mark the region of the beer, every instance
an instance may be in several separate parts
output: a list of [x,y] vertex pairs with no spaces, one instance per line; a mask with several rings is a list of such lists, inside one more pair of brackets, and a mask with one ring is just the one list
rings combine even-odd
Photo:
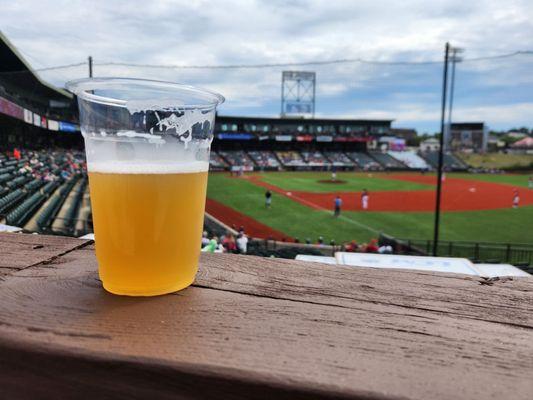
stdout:
[[192,162],[184,164],[122,165],[114,163],[99,162],[93,165],[89,164],[89,179],[99,273],[105,289],[115,294],[138,295],[148,296],[173,292],[189,286],[193,281],[197,270],[204,214],[208,167],[206,162]]

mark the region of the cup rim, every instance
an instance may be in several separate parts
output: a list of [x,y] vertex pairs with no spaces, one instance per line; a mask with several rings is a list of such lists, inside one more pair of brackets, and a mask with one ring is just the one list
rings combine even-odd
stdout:
[[211,109],[223,103],[226,99],[220,94],[210,90],[194,86],[181,84],[167,81],[132,78],[110,77],[100,77],[96,78],[85,78],[68,81],[66,84],[66,89],[73,93],[81,99],[107,105],[121,107],[127,107],[129,101],[115,98],[97,95],[89,91],[119,85],[134,84],[138,86],[143,86],[147,88],[163,88],[173,90],[177,92],[187,93],[201,95],[206,99],[204,103],[190,103],[179,105],[179,109]]

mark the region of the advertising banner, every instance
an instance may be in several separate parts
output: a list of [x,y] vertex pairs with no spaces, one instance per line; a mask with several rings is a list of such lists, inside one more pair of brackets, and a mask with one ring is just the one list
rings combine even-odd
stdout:
[[74,124],[67,122],[60,121],[59,124],[59,129],[60,131],[69,132],[75,132],[79,130],[78,126]]
[[39,114],[35,113],[33,113],[33,124],[36,126],[40,127],[41,125],[41,118]]
[[30,110],[26,109],[23,110],[24,114],[24,121],[29,124],[32,124],[33,122],[33,114]]
[[311,135],[300,135],[296,137],[296,141],[303,142],[311,142],[313,140],[313,136]]
[[0,97],[0,112],[9,116],[23,120],[24,120],[24,115],[23,108],[17,105],[2,97]]
[[326,136],[320,135],[322,136],[317,136],[316,139],[317,142],[331,142],[333,141],[333,137],[331,136]]
[[59,129],[59,122],[54,120],[49,119],[48,122],[48,129],[54,131],[58,131]]
[[276,141],[287,142],[292,141],[293,137],[289,135],[276,135],[275,138]]
[[217,136],[218,139],[225,140],[249,140],[253,139],[253,135],[252,134],[244,133],[219,133]]

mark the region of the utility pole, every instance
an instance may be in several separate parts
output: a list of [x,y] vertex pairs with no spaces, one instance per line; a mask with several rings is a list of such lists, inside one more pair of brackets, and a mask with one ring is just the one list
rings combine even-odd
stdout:
[[93,61],[92,56],[89,56],[88,59],[89,75],[90,78],[94,77],[93,76]]
[[433,252],[432,251],[433,256],[437,256],[438,243],[439,237],[440,211],[442,178],[444,144],[445,124],[446,99],[448,72],[448,63],[450,47],[448,41],[445,45],[444,67],[443,74],[442,99],[441,110],[441,119],[440,142],[439,154],[438,161],[437,182],[436,196],[434,229]]
[[455,77],[455,71],[456,63],[462,61],[462,58],[457,55],[465,50],[464,49],[450,46],[450,53],[451,51],[450,60],[452,64],[450,84],[450,94],[448,112],[448,120],[446,128],[445,150],[448,150],[451,142],[451,134],[452,112],[454,95]]

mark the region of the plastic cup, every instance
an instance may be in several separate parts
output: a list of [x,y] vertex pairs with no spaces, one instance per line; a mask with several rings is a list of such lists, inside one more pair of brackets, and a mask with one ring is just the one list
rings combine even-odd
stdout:
[[117,78],[95,78],[67,82],[67,88],[77,95],[80,115],[80,124],[85,143],[99,274],[105,289],[113,294],[139,296],[154,296],[177,291],[187,287],[193,282],[197,272],[203,224],[210,148],[213,134],[216,106],[225,100],[221,95],[202,89],[167,82]]

